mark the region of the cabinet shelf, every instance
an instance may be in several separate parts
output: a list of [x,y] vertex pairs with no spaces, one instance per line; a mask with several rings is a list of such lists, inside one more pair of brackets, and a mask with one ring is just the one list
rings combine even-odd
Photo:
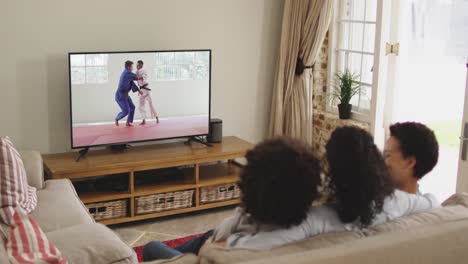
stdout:
[[201,187],[217,185],[228,183],[236,183],[239,179],[239,175],[242,169],[237,165],[229,162],[227,163],[221,163],[213,165],[201,165],[199,171],[200,177],[200,181],[199,186]]
[[101,202],[115,200],[123,199],[132,197],[130,193],[120,192],[91,192],[87,193],[81,193],[80,192],[79,197],[84,204],[90,203]]

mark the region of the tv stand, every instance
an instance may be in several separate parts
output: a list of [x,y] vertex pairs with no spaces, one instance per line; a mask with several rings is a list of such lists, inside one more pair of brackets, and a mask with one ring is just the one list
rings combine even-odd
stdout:
[[[112,202],[117,202],[121,205],[121,215],[104,219],[97,219],[101,224],[115,224],[204,210],[219,207],[236,205],[240,203],[240,197],[226,197],[220,200],[206,201],[203,195],[205,188],[217,188],[217,186],[230,185],[238,182],[241,169],[234,160],[243,157],[253,145],[236,137],[224,137],[221,143],[212,143],[213,147],[207,147],[197,144],[185,145],[178,141],[151,145],[133,146],[131,151],[127,151],[117,154],[109,149],[98,149],[89,151],[86,159],[82,162],[75,162],[76,152],[72,152],[43,155],[44,168],[47,179],[69,179],[76,184],[83,183],[92,184],[96,181],[107,180],[111,182],[109,187],[115,187],[119,184],[123,184],[124,188],[108,188],[88,190],[78,188],[77,192],[82,202],[89,208],[113,208]],[[183,207],[151,212],[141,212],[137,201],[142,197],[150,197],[155,195],[193,191],[191,207]],[[182,175],[160,174],[162,169],[175,169],[183,171]],[[218,193],[227,191],[225,189],[219,189]],[[113,179],[119,180],[113,186]],[[161,181],[152,181],[159,178]],[[125,205],[126,210],[122,209]]]
[[89,149],[89,147],[84,147],[86,148],[82,149],[78,152],[79,154],[79,155],[76,159],[76,160],[74,161],[79,162],[81,158],[82,158],[88,153]]
[[202,139],[198,137],[192,136],[194,137],[189,137],[187,141],[186,140],[185,144],[189,144],[194,141],[200,143],[209,147],[213,147],[213,145],[209,143],[205,140]]

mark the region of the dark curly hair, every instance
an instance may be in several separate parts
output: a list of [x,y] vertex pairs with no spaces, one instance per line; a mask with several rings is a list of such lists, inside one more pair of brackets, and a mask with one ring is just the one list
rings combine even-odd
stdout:
[[406,158],[411,156],[415,157],[416,161],[413,173],[416,178],[420,179],[434,168],[438,162],[439,148],[436,137],[433,131],[423,124],[414,122],[405,122],[401,123],[396,123],[390,126],[390,135],[398,140],[402,154]]
[[369,133],[362,129],[349,126],[338,128],[332,133],[331,137],[326,146],[326,156],[328,164],[328,187],[330,194],[330,201],[337,212],[340,219],[343,223],[359,222],[362,228],[371,224],[375,216],[382,211],[385,198],[394,193],[394,188],[382,155],[374,143],[372,137]]
[[301,223],[306,217],[313,201],[319,197],[318,188],[321,183],[321,169],[319,161],[315,156],[309,146],[291,138],[279,137],[261,142],[246,154],[247,164],[241,173],[239,185],[242,195],[242,205],[246,212],[250,214],[252,218],[262,224],[272,224],[287,227]]

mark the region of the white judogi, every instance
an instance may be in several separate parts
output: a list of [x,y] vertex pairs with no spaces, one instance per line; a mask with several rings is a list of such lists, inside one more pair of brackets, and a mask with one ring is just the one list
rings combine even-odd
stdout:
[[[156,111],[152,102],[151,93],[152,92],[143,88],[141,89],[140,89],[142,93],[139,99],[139,110],[141,114],[143,119],[147,119],[146,108],[146,102],[148,102],[150,110],[151,116],[154,120],[157,116],[157,115]],[[148,84],[147,79],[147,74],[145,70],[141,69],[136,72],[138,79],[138,84],[140,88],[146,84],[147,84]],[[145,87],[149,89],[148,85]]]

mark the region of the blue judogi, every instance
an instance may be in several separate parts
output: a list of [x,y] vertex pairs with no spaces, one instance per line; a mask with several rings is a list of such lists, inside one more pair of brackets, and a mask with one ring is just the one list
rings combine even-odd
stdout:
[[125,69],[122,73],[120,77],[118,88],[115,95],[115,100],[121,109],[121,111],[116,117],[117,121],[123,118],[128,115],[127,123],[133,123],[135,107],[129,94],[130,91],[137,92],[139,89],[133,81],[137,79],[137,75],[129,70]]

